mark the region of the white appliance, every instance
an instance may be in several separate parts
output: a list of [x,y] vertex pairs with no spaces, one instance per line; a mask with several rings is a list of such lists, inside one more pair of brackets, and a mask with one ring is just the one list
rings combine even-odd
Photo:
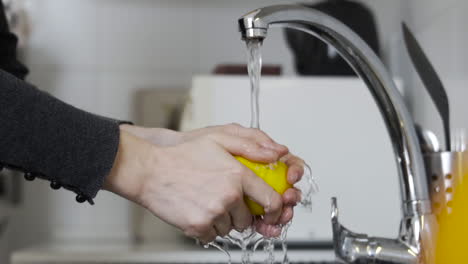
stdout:
[[[389,137],[379,111],[369,91],[362,81],[357,78],[332,78],[262,77],[260,95],[260,127],[277,141],[288,146],[292,152],[303,158],[311,165],[314,175],[318,180],[320,191],[314,198],[313,212],[309,212],[303,208],[296,208],[293,224],[288,234],[288,241],[295,242],[329,243],[332,239],[330,219],[330,197],[337,196],[342,222],[351,229],[374,235],[388,237],[396,236],[401,216],[398,177]],[[186,108],[182,123],[182,130],[236,122],[248,127],[250,118],[250,89],[248,77],[238,76],[197,76],[193,80],[189,103]]]

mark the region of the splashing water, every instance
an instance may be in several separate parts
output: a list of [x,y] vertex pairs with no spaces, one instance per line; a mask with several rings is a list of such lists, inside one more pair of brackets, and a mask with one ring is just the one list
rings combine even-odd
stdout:
[[210,246],[217,249],[222,252],[228,257],[228,261],[227,264],[231,264],[232,263],[232,259],[228,248],[226,244],[223,245],[225,246],[221,246],[215,242],[211,242],[205,245],[204,246],[205,249],[209,248]]
[[289,264],[289,260],[287,252],[287,231],[289,228],[292,222],[289,222],[285,227],[284,225],[280,238],[283,254],[283,264]]
[[[232,244],[240,248],[242,252],[241,259],[241,264],[250,264],[252,263],[251,259],[259,247],[262,247],[266,257],[264,261],[265,264],[271,264],[275,263],[275,244],[280,244],[282,252],[282,264],[290,264],[287,252],[287,233],[288,229],[291,225],[291,221],[285,225],[282,226],[282,231],[280,236],[276,238],[270,238],[264,237],[255,231],[254,227],[251,227],[242,232],[240,232],[233,230],[224,238]],[[304,174],[302,180],[294,186],[300,190],[301,190],[302,194],[300,205],[310,210],[312,209],[312,195],[318,191],[317,185],[315,180],[312,176],[310,168],[306,163],[304,169]],[[228,263],[231,264],[231,257],[227,248],[223,248],[215,243],[210,243],[209,246],[212,246],[224,252],[228,257]]]
[[[271,264],[275,263],[275,244],[277,243],[281,245],[282,255],[282,264],[290,264],[287,251],[287,232],[292,223],[292,221],[282,226],[282,231],[280,236],[276,238],[270,238],[264,237],[255,231],[254,225],[251,227],[241,232],[234,230],[230,232],[228,236],[223,238],[232,244],[240,248],[242,252],[241,259],[241,264],[252,264],[251,258],[260,246],[263,246],[263,252],[265,253],[266,257],[264,261],[265,264]],[[316,182],[311,173],[310,167],[305,163],[304,170],[304,174],[302,180],[294,186],[302,191],[302,198],[300,204],[302,206],[309,210],[312,210],[312,197],[318,190]],[[212,242],[203,246],[206,248],[213,247],[226,254],[228,260],[227,263],[232,264],[231,256],[229,253],[228,243],[224,243],[224,248],[215,242]],[[250,249],[248,245],[252,245]]]
[[251,263],[251,257],[252,253],[248,248],[248,246],[255,237],[257,234],[255,231],[253,226],[252,226],[241,232],[240,232],[234,230],[230,232],[226,238],[229,241],[233,244],[237,246],[242,250],[242,254],[241,261],[243,264],[246,263]]
[[297,183],[296,183],[294,187],[298,189],[302,192],[302,198],[299,204],[307,209],[311,212],[312,210],[312,196],[318,192],[319,192],[319,189],[316,178],[313,176],[311,167],[306,163],[304,163],[304,174],[301,180]]
[[[266,255],[265,264],[271,264],[275,263],[275,243],[281,244],[283,256],[282,261],[283,264],[289,264],[289,260],[287,252],[287,232],[292,222],[282,226],[282,231],[280,236],[276,238],[265,238],[255,231],[254,225],[242,232],[232,230],[225,239],[242,250],[242,256],[241,258],[242,264],[250,264],[252,255],[256,252],[257,248],[263,245],[263,250]],[[248,59],[248,72],[250,77],[251,91],[251,127],[260,129],[259,118],[259,98],[260,80],[262,64],[261,50],[262,40],[252,39],[247,41]],[[307,164],[304,164],[304,174],[301,181],[293,186],[302,192],[302,198],[299,204],[312,211],[312,197],[318,190],[318,186],[315,179],[312,175],[311,167]],[[227,247],[222,247],[215,242],[205,245],[205,247],[211,246],[219,250],[227,255],[229,264],[231,264],[231,257]],[[249,245],[254,245],[252,246],[249,250]]]

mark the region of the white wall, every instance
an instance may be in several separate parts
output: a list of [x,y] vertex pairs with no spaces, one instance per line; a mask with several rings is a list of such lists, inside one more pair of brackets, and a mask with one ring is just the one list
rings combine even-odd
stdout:
[[[49,0],[35,1],[29,0],[28,10],[33,24],[31,39],[24,53],[25,60],[31,70],[29,81],[63,100],[89,111],[121,119],[135,119],[133,97],[136,90],[143,88],[161,87],[188,88],[194,74],[210,72],[216,64],[226,62],[245,63],[245,50],[236,28],[237,18],[244,13],[256,7],[287,2],[277,0],[235,1],[197,0]],[[71,193],[63,191],[51,191],[46,182],[25,183],[25,202],[15,215],[12,238],[12,248],[42,242],[46,239],[69,240],[96,238],[124,240],[129,237],[131,222],[131,209],[128,203],[117,197],[106,193],[99,194],[94,207],[76,204]],[[398,39],[399,20],[402,16],[401,7],[405,1],[367,0],[371,7],[376,10],[384,53],[388,61],[399,70]],[[290,54],[283,39],[282,30],[272,30],[263,50],[265,63],[282,64],[285,74],[293,74]]]

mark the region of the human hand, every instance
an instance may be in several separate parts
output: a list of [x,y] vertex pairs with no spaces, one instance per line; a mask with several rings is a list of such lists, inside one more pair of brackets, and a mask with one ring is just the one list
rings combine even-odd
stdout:
[[[289,153],[285,147],[277,144],[266,134],[256,129],[245,128],[237,124],[228,124],[230,125],[214,126],[208,127],[186,132],[178,132],[166,129],[156,128],[148,128],[126,125],[121,126],[123,130],[160,146],[171,146],[183,143],[195,139],[212,135],[220,134],[220,133],[237,137],[256,140],[261,145],[272,147],[276,151],[278,151],[282,161],[288,165],[288,182],[293,185],[300,180],[304,172],[304,161],[301,159]],[[291,221],[293,214],[293,208],[301,200],[301,192],[294,188],[286,191],[283,195],[283,201],[284,207],[278,222],[273,224],[269,224],[259,218],[256,222],[256,228],[258,232],[268,237],[275,237],[279,235],[282,228],[278,225],[283,225]]]
[[279,151],[284,155],[288,153],[287,148],[278,144],[265,133],[257,129],[247,128],[235,123],[226,125],[212,126],[185,132],[180,132],[162,128],[148,128],[124,124],[120,126],[121,130],[125,131],[159,146],[172,146],[192,140],[201,137],[220,133],[227,134],[232,136],[246,138],[255,140],[259,144],[267,148],[272,148]]
[[[301,191],[295,188],[290,188],[282,195],[284,208],[278,222],[273,224],[266,223],[260,216],[255,223],[257,232],[267,237],[276,237],[280,235],[282,228],[281,226],[286,224],[292,220],[293,216],[293,209],[301,200]],[[237,124],[231,124],[226,126],[213,126],[199,129],[183,133],[181,136],[181,141],[189,140],[204,135],[215,133],[222,131],[236,136],[247,136],[248,132],[241,126]],[[288,182],[293,185],[300,181],[304,173],[304,168],[305,162],[298,157],[288,152],[280,158],[288,167]],[[261,135],[265,142],[274,142],[268,135],[261,131]]]
[[275,161],[288,152],[287,148],[273,142],[260,131],[242,128],[242,132],[245,137],[235,136],[222,130],[186,139],[186,142],[167,147],[160,147],[123,130],[121,136],[121,144],[114,168],[106,181],[105,188],[140,204],[165,221],[182,229],[187,235],[196,237],[205,242],[213,240],[217,235],[224,236],[233,228],[242,230],[251,224],[252,217],[243,200],[245,194],[265,207],[266,214],[263,221],[267,224],[276,224],[280,220],[283,198],[251,171],[234,159],[232,155],[239,155],[255,161],[270,163]]
[[150,128],[137,126],[133,125],[123,124],[120,127],[121,131],[124,131],[145,140],[158,146],[172,146],[184,142],[183,134],[182,132],[174,131],[169,129],[161,128]]
[[[301,201],[302,196],[301,191],[295,188],[290,188],[282,195],[283,201],[283,207],[282,214],[277,224],[272,225],[267,223],[260,218],[257,219],[256,224],[256,231],[268,237],[278,237],[281,233],[281,225],[285,225],[292,220],[294,211],[293,212],[293,208]],[[293,185],[300,181],[304,173],[304,168],[305,162],[298,157],[290,153],[289,153],[279,159],[283,162],[288,166],[287,179],[290,184]]]

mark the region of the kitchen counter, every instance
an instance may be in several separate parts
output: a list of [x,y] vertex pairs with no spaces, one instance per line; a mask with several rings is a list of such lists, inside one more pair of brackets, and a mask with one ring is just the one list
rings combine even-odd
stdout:
[[[102,264],[127,263],[141,264],[158,263],[227,263],[228,259],[225,254],[214,249],[204,249],[197,245],[159,243],[142,245],[120,244],[87,243],[85,244],[51,244],[39,247],[21,250],[13,253],[11,264],[83,264],[87,263],[91,264],[98,263]],[[328,250],[292,250],[289,254],[291,262],[300,263],[333,263],[334,259],[334,255],[332,251]],[[239,250],[231,250],[231,254],[234,263],[240,263],[241,253]],[[261,262],[266,257],[261,250],[253,256],[253,262]],[[280,259],[281,253],[277,252],[276,260]]]

